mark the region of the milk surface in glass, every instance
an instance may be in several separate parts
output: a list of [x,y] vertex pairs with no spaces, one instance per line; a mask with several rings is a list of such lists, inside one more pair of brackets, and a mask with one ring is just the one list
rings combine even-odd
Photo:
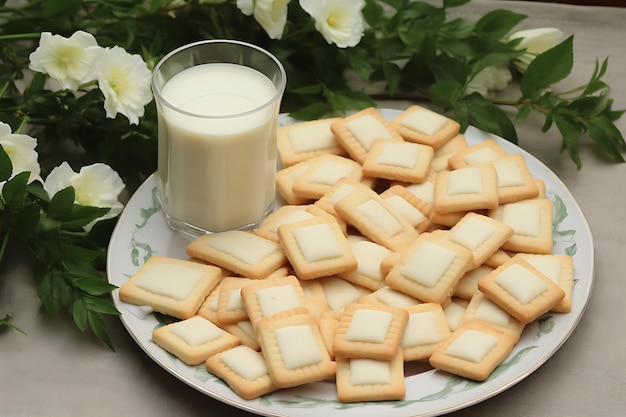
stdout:
[[275,194],[277,103],[273,102],[265,108],[246,114],[271,100],[276,94],[276,87],[265,75],[246,66],[222,63],[199,65],[186,69],[172,77],[161,90],[163,98],[183,112],[162,105],[159,114],[159,163],[158,170],[162,197],[166,200],[169,216],[210,232],[219,232],[239,228],[258,221],[273,203]]

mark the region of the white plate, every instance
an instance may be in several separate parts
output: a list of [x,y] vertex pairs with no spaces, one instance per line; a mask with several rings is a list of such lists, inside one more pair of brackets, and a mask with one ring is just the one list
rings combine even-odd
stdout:
[[[155,314],[142,314],[140,309],[120,301],[117,292],[113,293],[114,302],[122,314],[121,320],[137,343],[156,363],[193,388],[228,404],[259,415],[278,416],[372,417],[383,415],[390,417],[429,416],[445,414],[485,400],[509,388],[529,375],[549,359],[568,338],[580,320],[590,297],[594,276],[594,247],[589,226],[580,208],[570,192],[554,173],[534,157],[511,143],[499,138],[494,138],[509,154],[523,154],[533,175],[545,181],[548,196],[554,203],[554,253],[573,255],[575,274],[572,311],[567,314],[548,314],[526,327],[520,340],[511,354],[486,381],[479,383],[414,364],[408,364],[406,375],[406,399],[402,401],[370,402],[343,404],[337,401],[334,383],[320,382],[278,391],[252,401],[243,400],[235,394],[220,380],[205,370],[204,366],[190,367],[166,352],[151,341],[152,330],[160,324]],[[167,225],[156,196],[156,180],[154,175],[146,180],[131,198],[122,214],[111,238],[108,252],[107,269],[109,282],[120,287],[153,253],[185,259],[185,248],[191,238],[171,230]],[[493,136],[470,127],[465,134],[468,144],[472,145]],[[390,118],[399,113],[395,110],[381,109],[383,116]],[[283,123],[289,123],[288,118],[282,118]]]

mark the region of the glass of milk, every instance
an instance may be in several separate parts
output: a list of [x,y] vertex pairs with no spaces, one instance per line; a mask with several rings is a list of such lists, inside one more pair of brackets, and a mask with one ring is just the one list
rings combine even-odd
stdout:
[[231,40],[207,40],[186,45],[171,52],[158,63],[153,72],[152,85],[158,112],[158,164],[157,171],[158,195],[169,225],[174,229],[195,236],[203,234],[256,228],[274,207],[275,191],[277,121],[282,97],[286,83],[286,73],[280,62],[267,51],[248,43]]

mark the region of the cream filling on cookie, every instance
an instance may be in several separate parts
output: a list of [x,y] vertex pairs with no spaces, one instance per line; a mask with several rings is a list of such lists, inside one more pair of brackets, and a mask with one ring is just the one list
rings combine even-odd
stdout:
[[363,147],[367,151],[369,151],[374,141],[379,139],[392,140],[393,137],[382,123],[374,117],[370,115],[364,115],[346,123],[346,127],[348,130]]
[[299,307],[301,304],[294,288],[292,285],[281,285],[283,286],[271,287],[257,290],[256,294],[263,317],[268,317],[276,313],[292,308]]
[[456,227],[452,228],[448,236],[450,240],[470,250],[475,250],[492,236],[497,230],[493,225],[475,218],[471,218],[457,225]]
[[210,342],[219,338],[224,334],[224,331],[210,321],[199,316],[195,316],[193,317],[179,322],[171,327],[171,333],[179,337],[188,345],[194,347]]
[[392,253],[389,249],[375,243],[367,241],[361,241],[351,245],[354,254],[357,259],[358,264],[356,272],[374,280],[381,281],[384,279],[381,269],[381,261],[387,256]]
[[498,154],[488,147],[483,147],[485,148],[478,149],[471,152],[463,158],[463,161],[469,165],[478,165],[490,162],[498,158]]
[[187,298],[205,274],[200,270],[162,263],[161,264],[152,266],[146,270],[135,280],[134,285],[147,291],[178,300],[183,300]]
[[386,385],[391,383],[391,371],[389,362],[381,361],[370,359],[361,358],[359,359],[350,359],[350,382],[352,386],[367,385]]
[[419,157],[420,146],[409,142],[389,142],[383,147],[377,159],[377,163],[384,165],[410,169],[414,168]]
[[379,301],[388,306],[395,307],[408,307],[413,305],[420,304],[420,301],[410,296],[399,291],[397,291],[387,286],[380,289],[375,292],[375,296]]
[[323,161],[309,177],[309,182],[318,184],[329,185],[334,185],[341,177],[351,177],[356,167],[351,164],[347,164],[335,161]]
[[361,309],[355,311],[346,334],[346,340],[352,341],[376,343],[380,343],[384,342],[390,327],[393,317],[391,313],[385,311]]
[[511,203],[509,204],[505,204],[502,209],[502,222],[512,227],[516,234],[525,236],[538,237],[540,234],[540,211],[539,207],[533,204],[521,203]]
[[434,313],[431,310],[426,312],[411,313],[401,341],[401,347],[406,348],[417,346],[427,345],[439,342],[440,338]]
[[377,201],[371,199],[357,207],[357,211],[364,215],[366,217],[373,223],[380,227],[389,236],[394,236],[400,233],[403,229],[401,223],[383,206]]
[[441,115],[431,111],[421,109],[417,109],[409,114],[400,121],[400,125],[429,136],[435,135],[440,130],[448,123],[448,119]]
[[307,262],[311,263],[327,259],[340,257],[345,254],[343,249],[329,225],[324,223],[296,228],[294,231],[294,236],[303,256]]
[[276,340],[286,369],[294,369],[321,362],[324,358],[315,339],[310,326],[308,325],[297,325],[277,329],[275,332]]
[[405,199],[400,196],[396,195],[392,195],[384,199],[388,204],[400,214],[414,227],[416,227],[424,222],[426,218],[422,212],[412,205]]
[[209,245],[238,259],[246,264],[255,265],[275,252],[281,250],[278,244],[259,237],[250,233],[242,231],[231,231],[217,235],[209,241]]
[[503,270],[494,278],[494,282],[496,283],[512,295],[523,304],[527,304],[548,289],[547,284],[539,277],[529,270],[520,265],[515,264]]
[[498,186],[501,187],[507,187],[520,186],[525,184],[524,176],[522,174],[517,164],[514,161],[498,162],[497,161],[492,164],[496,167]]
[[449,195],[468,194],[475,194],[482,193],[484,188],[483,189],[482,173],[481,169],[477,167],[468,167],[450,171],[448,178],[448,187],[447,191]]
[[225,365],[243,378],[249,381],[253,381],[268,374],[268,371],[265,360],[261,354],[248,347],[241,345],[228,350],[221,354],[220,359]]
[[295,153],[304,153],[339,146],[330,128],[332,121],[319,121],[319,122],[301,126],[293,129],[288,132],[288,137],[291,144],[292,148]]
[[424,242],[422,245],[418,246],[414,252],[400,271],[402,275],[426,287],[431,288],[435,287],[436,285],[455,259],[456,253],[453,251],[430,242]]
[[467,330],[457,337],[446,350],[446,354],[465,360],[477,363],[481,362],[485,357],[497,344],[498,340],[495,336],[482,332],[474,330]]

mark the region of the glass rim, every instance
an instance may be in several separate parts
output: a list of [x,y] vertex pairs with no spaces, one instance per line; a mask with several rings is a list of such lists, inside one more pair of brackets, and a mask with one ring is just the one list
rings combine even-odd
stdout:
[[[270,52],[256,45],[244,41],[225,39],[210,39],[208,40],[203,40],[183,45],[171,51],[162,57],[154,68],[151,77],[151,88],[154,96],[160,103],[177,112],[192,117],[206,119],[226,119],[245,116],[257,112],[262,109],[270,106],[280,99],[284,92],[286,85],[286,72],[281,62]],[[184,110],[168,101],[161,93],[162,88],[168,82],[164,82],[160,89],[156,87],[156,78],[160,68],[173,56],[183,51],[199,46],[208,44],[227,44],[236,45],[255,50],[263,54],[275,63],[281,75],[281,79],[280,83],[277,87],[274,96],[260,105],[252,109],[242,112],[223,115],[208,115]],[[241,64],[256,71],[261,71],[247,65]]]

